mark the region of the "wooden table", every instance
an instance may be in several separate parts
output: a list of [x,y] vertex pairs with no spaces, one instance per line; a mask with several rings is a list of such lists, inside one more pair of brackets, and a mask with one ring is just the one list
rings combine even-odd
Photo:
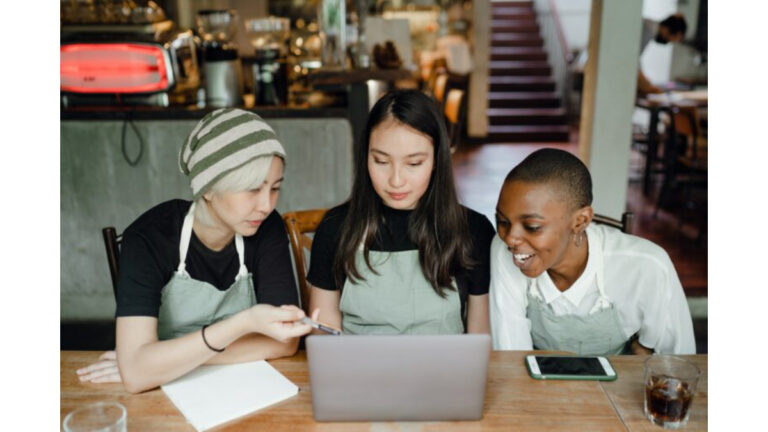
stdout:
[[[288,431],[491,431],[523,430],[530,431],[573,430],[606,431],[629,430],[663,430],[644,419],[642,407],[642,367],[645,356],[623,356],[610,358],[620,376],[616,382],[600,383],[593,381],[538,381],[530,378],[523,363],[526,352],[511,351],[493,352],[491,356],[483,420],[470,422],[384,422],[362,423],[316,423],[312,416],[311,392],[305,351],[293,357],[270,361],[272,365],[300,388],[299,394],[282,402],[239,419],[216,429],[230,431],[260,430],[277,432]],[[66,414],[87,403],[105,400],[115,400],[127,407],[128,431],[162,430],[167,431],[190,431],[194,430],[160,389],[134,395],[127,393],[120,384],[101,384],[79,383],[75,370],[95,361],[101,352],[77,351],[61,351],[61,396],[60,413],[62,422]],[[707,355],[689,356],[702,370],[702,376],[693,404],[693,411],[686,430],[707,430]]]
[[[697,90],[695,91],[673,92],[666,94],[650,94],[642,98],[637,99],[636,106],[648,110],[650,114],[648,135],[647,138],[648,144],[644,172],[643,195],[648,196],[650,192],[651,177],[653,164],[656,160],[658,151],[658,124],[660,112],[667,112],[672,119],[671,111],[674,106],[685,106],[706,107],[708,104],[708,90]],[[674,142],[673,132],[670,135],[670,142]],[[669,130],[674,131],[674,123],[672,123]]]
[[[627,429],[631,431],[653,431],[658,432],[663,430],[646,419],[643,410],[643,364],[647,356],[614,356],[609,359],[620,377],[615,382],[601,382],[601,386],[610,400]],[[689,356],[680,356],[693,362],[701,370],[701,374],[693,401],[689,422],[683,431],[707,430],[708,395],[708,355],[691,355]]]

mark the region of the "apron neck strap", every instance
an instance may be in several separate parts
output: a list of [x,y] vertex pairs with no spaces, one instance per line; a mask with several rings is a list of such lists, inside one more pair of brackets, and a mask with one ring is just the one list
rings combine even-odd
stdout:
[[177,273],[186,275],[187,273],[185,269],[186,265],[185,262],[191,237],[194,220],[194,211],[196,203],[193,201],[184,219],[181,234],[179,246],[179,265],[177,269]]
[[[194,216],[195,202],[193,202],[184,218],[179,246],[179,265],[176,272],[183,275],[188,275],[186,271],[186,264],[185,262],[193,230]],[[244,262],[244,241],[242,235],[235,233],[235,244],[239,262],[239,269],[237,279],[248,274],[247,268]]]
[[599,292],[599,296],[589,313],[592,314],[604,309],[611,307],[610,301],[605,292],[604,284],[605,280],[604,275],[604,271],[603,252],[594,236],[589,237],[589,230],[585,230],[588,236],[588,241],[587,241],[590,257],[592,258],[595,268],[595,276],[597,285]]
[[247,276],[248,272],[244,262],[244,241],[242,235],[235,233],[235,244],[239,262],[239,269],[237,279],[244,276]]

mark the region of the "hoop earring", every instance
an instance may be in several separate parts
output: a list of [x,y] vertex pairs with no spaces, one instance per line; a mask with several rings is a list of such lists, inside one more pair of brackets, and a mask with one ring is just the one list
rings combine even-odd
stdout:
[[582,232],[579,233],[574,235],[574,243],[576,247],[581,247],[583,236],[584,238],[584,233]]

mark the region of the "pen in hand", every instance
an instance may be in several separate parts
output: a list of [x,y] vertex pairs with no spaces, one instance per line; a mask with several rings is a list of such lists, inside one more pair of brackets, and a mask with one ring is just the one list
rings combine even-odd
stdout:
[[301,319],[302,323],[309,325],[314,328],[322,331],[332,335],[342,335],[341,331],[317,322],[305,316],[305,317]]

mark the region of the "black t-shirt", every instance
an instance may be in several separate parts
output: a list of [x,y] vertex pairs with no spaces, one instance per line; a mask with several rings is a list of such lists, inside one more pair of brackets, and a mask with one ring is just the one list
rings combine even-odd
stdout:
[[[317,229],[313,240],[310,263],[307,279],[313,286],[328,290],[337,290],[333,275],[333,264],[340,239],[340,231],[348,210],[348,204],[344,204],[328,211]],[[486,217],[468,208],[463,207],[466,212],[469,230],[472,241],[471,257],[475,264],[474,268],[461,271],[454,275],[460,292],[475,295],[487,294],[489,290],[490,276],[490,247],[495,231]],[[385,228],[378,231],[382,234],[372,243],[371,250],[376,251],[394,252],[412,250],[416,250],[417,246],[408,238],[408,221],[411,210],[397,210],[384,206],[383,215],[386,222]],[[462,309],[464,309],[465,296],[462,296]],[[358,267],[365,264],[357,262]]]
[[[172,200],[158,205],[144,213],[124,231],[119,262],[120,268],[117,289],[117,305],[116,316],[158,316],[162,289],[168,283],[179,264],[179,245],[184,218],[192,202],[181,200]],[[281,217],[276,210],[265,219],[254,236],[244,237],[244,262],[252,276],[257,302],[274,305],[298,304],[298,296],[294,279],[286,230]],[[193,279],[209,283],[222,291],[227,289],[233,284],[239,269],[239,261],[234,239],[220,251],[214,251],[206,247],[197,237],[193,230],[186,258],[186,270]]]

